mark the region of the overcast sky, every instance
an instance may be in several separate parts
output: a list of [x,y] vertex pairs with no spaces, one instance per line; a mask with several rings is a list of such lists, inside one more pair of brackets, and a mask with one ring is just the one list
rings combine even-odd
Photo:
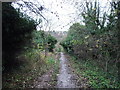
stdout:
[[[69,29],[70,25],[71,25],[76,22],[78,22],[82,24],[83,24],[82,20],[83,20],[81,15],[79,15],[82,11],[83,6],[81,5],[85,2],[82,0],[25,0],[23,1],[29,2],[33,2],[38,7],[43,6],[44,8],[41,13],[48,21],[47,23],[43,18],[42,19],[40,15],[36,15],[30,11],[26,8],[24,8],[20,11],[27,13],[30,16],[35,19],[37,19],[41,18],[42,20],[42,22],[40,26],[42,25],[43,26],[42,29],[45,30],[50,30],[61,31],[65,31]],[[101,11],[107,10],[108,5],[107,1],[109,0],[99,0],[102,7]],[[17,4],[13,4],[14,7],[17,8],[18,8]],[[20,0],[16,2],[23,4],[22,3],[22,1]],[[39,26],[37,27],[38,31],[40,29]],[[78,12],[78,8],[79,6],[79,10]]]

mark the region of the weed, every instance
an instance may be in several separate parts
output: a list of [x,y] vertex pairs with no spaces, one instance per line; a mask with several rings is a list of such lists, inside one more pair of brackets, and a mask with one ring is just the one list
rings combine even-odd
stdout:
[[23,64],[20,66],[21,67],[17,69],[8,74],[6,74],[8,73],[4,74],[3,79],[3,88],[29,88],[30,86],[30,89],[35,79],[39,76],[39,77],[43,75],[45,73],[52,68],[55,68],[53,75],[54,80],[56,78],[56,74],[58,71],[58,61],[57,63],[58,59],[55,63],[55,61],[54,57],[50,56],[45,57],[47,58],[43,57],[40,56],[44,56],[43,53],[40,53],[39,50],[35,49],[32,49],[32,50],[24,52],[20,57],[19,55],[19,59],[22,60]]
[[117,82],[112,81],[114,80],[109,79],[109,75],[108,75],[104,72],[103,71],[103,70],[98,67],[97,64],[93,63],[95,64],[91,64],[91,60],[90,63],[88,60],[87,63],[85,61],[79,60],[74,57],[73,56],[70,60],[71,65],[74,69],[76,74],[81,75],[84,77],[86,77],[88,80],[89,85],[93,88],[120,88],[120,84]]

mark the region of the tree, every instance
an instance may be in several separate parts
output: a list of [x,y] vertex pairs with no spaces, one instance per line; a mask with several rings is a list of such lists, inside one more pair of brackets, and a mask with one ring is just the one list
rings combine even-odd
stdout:
[[2,3],[2,24],[3,28],[2,35],[3,35],[2,39],[2,43],[3,49],[2,48],[3,56],[2,54],[3,58],[3,66],[8,69],[12,68],[15,64],[17,66],[18,62],[19,63],[16,59],[16,55],[22,50],[23,50],[25,45],[27,44],[28,46],[30,43],[30,41],[32,37],[31,36],[32,30],[33,32],[36,28],[37,23],[32,19],[29,19],[31,18],[27,16],[25,17],[21,16],[21,13],[15,10],[11,5],[11,3]]

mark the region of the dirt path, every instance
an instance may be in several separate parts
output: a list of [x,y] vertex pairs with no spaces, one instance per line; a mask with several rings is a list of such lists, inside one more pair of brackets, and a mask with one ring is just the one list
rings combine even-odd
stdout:
[[67,60],[62,52],[61,51],[60,65],[60,73],[58,77],[58,86],[57,84],[58,88],[75,88],[75,82],[74,84],[71,80],[72,75],[67,65]]
[[48,71],[48,72],[37,79],[35,83],[34,81],[34,86],[32,88],[82,88],[87,88],[87,84],[85,78],[82,77],[77,75],[74,73],[74,69],[72,69],[68,59],[70,58],[70,57],[66,55],[62,52],[60,54],[60,59],[59,57],[60,62],[60,66],[59,66],[60,68],[58,76],[56,79],[56,82],[55,80],[56,84],[54,86],[54,87],[53,86],[53,85],[50,84],[55,81],[51,80],[52,76],[52,73],[55,71],[53,70]]
[[60,88],[87,88],[87,80],[86,82],[85,78],[82,77],[75,74],[73,69],[71,67],[68,59],[70,58],[66,58],[68,57],[62,52],[61,51],[60,65],[60,72],[58,76],[58,80],[57,87]]
[[59,88],[78,88],[77,83],[77,76],[74,74],[73,73],[70,68],[69,62],[68,61],[63,52],[61,52],[60,65],[60,73],[58,77],[58,81],[57,86]]

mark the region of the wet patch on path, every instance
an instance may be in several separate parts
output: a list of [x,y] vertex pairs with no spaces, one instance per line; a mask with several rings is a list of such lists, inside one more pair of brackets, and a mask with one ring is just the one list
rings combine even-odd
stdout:
[[62,52],[61,51],[60,64],[60,69],[58,77],[57,87],[60,88],[88,88],[87,80],[84,78],[75,74],[73,69],[72,69],[70,65],[69,60],[70,56],[69,58]]
[[76,86],[74,82],[72,80],[72,76],[73,76],[69,68],[69,65],[67,64],[67,60],[62,52],[61,51],[60,65],[60,74],[58,76],[58,83],[57,84],[58,88],[75,88]]

